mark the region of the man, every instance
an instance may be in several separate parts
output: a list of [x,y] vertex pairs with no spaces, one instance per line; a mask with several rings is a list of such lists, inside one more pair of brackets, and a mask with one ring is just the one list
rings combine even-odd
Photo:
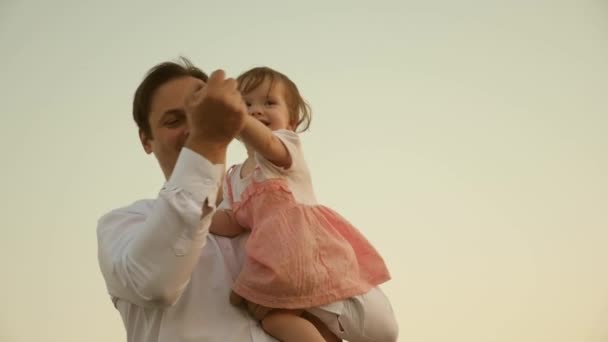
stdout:
[[[208,230],[216,205],[224,168],[227,146],[240,130],[247,111],[234,79],[226,78],[223,71],[216,71],[209,77],[185,60],[181,64],[170,62],[160,64],[151,69],[136,91],[133,104],[133,116],[138,125],[141,142],[146,153],[155,155],[167,181],[155,199],[138,201],[127,207],[114,210],[103,216],[98,223],[98,254],[100,267],[113,302],[123,318],[129,341],[152,341],[156,342],[201,341],[273,341],[245,311],[229,304],[230,286],[238,274],[243,258],[243,246],[246,236],[230,239],[209,235]],[[322,331],[327,340],[334,341],[344,338],[354,341],[367,341],[370,333],[387,341],[396,341],[397,327],[395,321],[375,323],[376,314],[367,309],[359,310],[366,298],[362,295],[347,302],[310,310],[307,316]],[[390,306],[378,288],[369,295],[382,299],[376,301]],[[381,332],[373,332],[376,326],[383,327]]]

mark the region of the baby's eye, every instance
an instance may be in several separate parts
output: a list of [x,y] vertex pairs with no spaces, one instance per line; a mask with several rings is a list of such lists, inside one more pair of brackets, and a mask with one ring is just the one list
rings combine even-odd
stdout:
[[269,106],[274,105],[277,103],[273,100],[267,100],[265,103],[265,105]]
[[245,101],[246,106],[249,107],[251,106],[251,103],[247,101]]

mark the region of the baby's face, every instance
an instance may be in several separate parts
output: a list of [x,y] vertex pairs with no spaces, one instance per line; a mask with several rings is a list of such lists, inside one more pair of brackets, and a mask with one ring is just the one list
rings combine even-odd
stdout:
[[249,114],[272,130],[287,129],[291,129],[289,112],[285,96],[285,88],[282,82],[276,82],[271,83],[267,78],[263,83],[251,91],[242,95],[247,106]]

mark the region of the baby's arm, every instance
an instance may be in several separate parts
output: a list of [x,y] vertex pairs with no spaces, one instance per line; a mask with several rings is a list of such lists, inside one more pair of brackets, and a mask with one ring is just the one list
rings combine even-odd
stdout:
[[284,168],[290,168],[292,161],[289,151],[277,136],[273,134],[271,130],[259,121],[248,115],[245,119],[245,124],[243,129],[241,132],[241,138],[246,144],[251,146],[256,152],[275,165]]
[[226,209],[222,210],[220,209],[215,212],[212,222],[209,229],[211,233],[217,235],[227,237],[234,237],[240,234],[245,231],[245,228],[239,225],[233,215],[231,210]]

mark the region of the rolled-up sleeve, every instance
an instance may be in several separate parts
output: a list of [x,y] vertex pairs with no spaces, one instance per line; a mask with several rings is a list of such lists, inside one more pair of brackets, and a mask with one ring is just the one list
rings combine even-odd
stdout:
[[[99,219],[97,228],[99,264],[110,295],[143,306],[167,306],[175,303],[186,286],[197,263],[204,245],[215,208],[216,198],[221,181],[224,166],[211,164],[208,160],[187,148],[183,148],[170,178],[160,192],[151,210],[141,212],[132,207],[114,210]],[[204,217],[203,206],[206,208]]]

